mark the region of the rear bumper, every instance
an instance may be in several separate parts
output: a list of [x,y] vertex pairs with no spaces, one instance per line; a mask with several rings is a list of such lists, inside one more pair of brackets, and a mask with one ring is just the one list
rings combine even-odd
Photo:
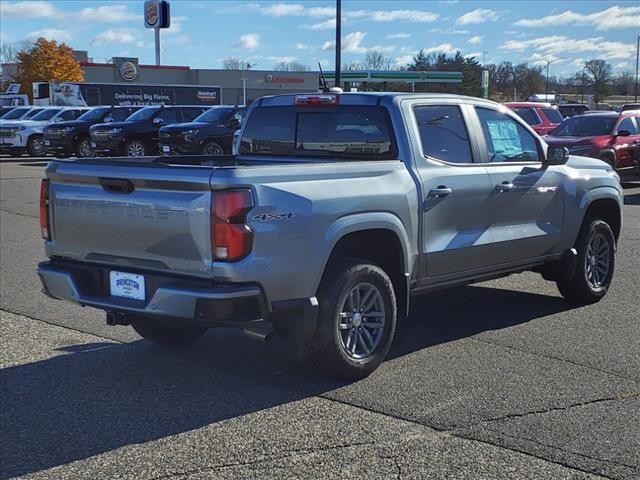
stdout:
[[54,299],[66,300],[79,305],[93,307],[120,315],[134,315],[183,322],[193,322],[212,327],[229,327],[249,329],[259,325],[269,324],[284,338],[307,338],[315,332],[317,319],[317,302],[315,297],[275,303],[270,307],[261,288],[255,285],[220,285],[208,280],[166,277],[140,272],[130,272],[144,274],[147,281],[146,300],[142,301],[111,296],[109,290],[109,269],[103,266],[68,261],[51,261],[38,264],[37,272],[43,285],[43,292]]

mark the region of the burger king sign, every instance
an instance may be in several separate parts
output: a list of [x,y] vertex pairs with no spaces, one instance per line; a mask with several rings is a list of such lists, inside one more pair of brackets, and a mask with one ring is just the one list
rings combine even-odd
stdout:
[[132,81],[136,79],[138,75],[138,70],[136,64],[130,61],[125,61],[120,65],[119,70],[121,78],[127,81]]
[[144,20],[146,28],[169,28],[169,3],[165,0],[147,0],[144,4]]

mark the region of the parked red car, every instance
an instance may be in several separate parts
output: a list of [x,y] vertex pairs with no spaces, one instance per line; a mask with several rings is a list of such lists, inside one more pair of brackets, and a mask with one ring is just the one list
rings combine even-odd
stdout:
[[566,119],[552,134],[545,136],[544,140],[550,145],[567,147],[571,154],[602,159],[617,169],[631,168],[640,166],[640,111],[627,111],[622,113],[614,112],[592,112]]
[[550,103],[530,102],[510,102],[503,104],[511,109],[522,118],[540,135],[545,135],[560,125],[564,118],[559,110],[557,106],[551,105]]

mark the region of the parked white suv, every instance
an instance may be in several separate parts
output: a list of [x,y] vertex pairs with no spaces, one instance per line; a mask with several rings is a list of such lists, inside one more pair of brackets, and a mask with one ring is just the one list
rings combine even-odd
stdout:
[[36,114],[28,120],[3,121],[0,127],[0,153],[22,154],[26,151],[30,156],[41,156],[44,154],[43,133],[43,129],[47,124],[64,121],[74,120],[87,111],[90,107],[48,107]]

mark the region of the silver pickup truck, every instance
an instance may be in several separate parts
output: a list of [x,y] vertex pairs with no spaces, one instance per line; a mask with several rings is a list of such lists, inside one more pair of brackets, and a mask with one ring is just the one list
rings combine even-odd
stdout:
[[274,333],[294,340],[305,358],[334,375],[351,379],[366,376],[379,366],[390,349],[397,321],[408,315],[411,296],[451,286],[471,283],[531,270],[556,283],[567,301],[585,304],[599,301],[606,293],[613,276],[616,245],[621,229],[622,191],[617,174],[604,161],[568,155],[565,148],[550,148],[518,116],[499,104],[474,98],[437,94],[322,93],[265,97],[253,102],[240,135],[238,156],[92,159],[50,162],[41,189],[41,228],[49,261],[39,264],[38,273],[48,296],[106,310],[108,324],[131,325],[142,337],[165,345],[196,341],[210,327],[234,327],[263,339]]

